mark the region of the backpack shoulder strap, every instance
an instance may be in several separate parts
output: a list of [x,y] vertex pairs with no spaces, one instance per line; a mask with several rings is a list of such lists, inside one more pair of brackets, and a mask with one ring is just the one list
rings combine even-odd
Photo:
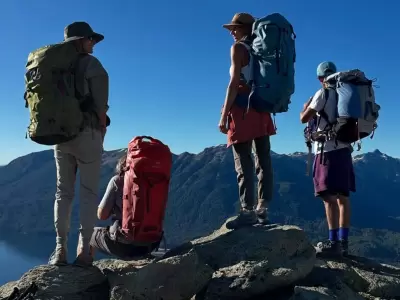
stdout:
[[239,41],[238,44],[240,44],[244,45],[246,49],[250,52],[251,49],[250,42],[246,40],[242,41]]
[[[77,74],[79,67],[79,65],[84,57],[85,57],[89,54],[82,53],[80,54],[79,54],[75,61],[73,65],[72,70],[73,73],[75,78],[74,82],[75,86],[75,97],[80,100],[84,100],[84,95],[81,95],[78,88],[77,87],[77,79],[82,79],[80,75],[79,77]],[[83,84],[82,87],[83,89]]]
[[248,83],[251,86],[253,82],[254,76],[253,71],[254,73],[254,60],[252,54],[251,47],[251,43],[249,40],[245,40],[243,41],[239,41],[238,44],[240,44],[244,46],[247,49],[249,57],[249,64],[250,70],[249,75],[250,77]]
[[77,81],[81,82],[79,83],[82,88],[82,92],[84,92],[84,76],[78,75],[76,74],[78,70],[78,69],[82,68],[84,70],[86,69],[87,65],[83,66],[84,67],[80,66],[79,65],[85,57],[89,56],[89,54],[84,53],[80,53],[82,54],[79,54],[74,64],[75,82],[75,96],[80,100],[81,104],[81,109],[84,113],[91,110],[93,101],[92,96],[92,92],[89,84],[89,87],[88,85],[89,90],[89,94],[87,95],[82,95],[81,96],[80,91],[77,87]]
[[325,131],[327,127],[331,127],[332,125],[332,124],[329,120],[329,118],[325,110],[326,105],[329,98],[329,89],[332,89],[330,88],[325,88],[323,89],[324,97],[325,101],[323,106],[321,110],[319,111],[318,112],[320,116],[318,119],[316,127],[317,127],[318,130],[318,126],[319,128],[321,118],[323,118],[327,124],[324,129]]

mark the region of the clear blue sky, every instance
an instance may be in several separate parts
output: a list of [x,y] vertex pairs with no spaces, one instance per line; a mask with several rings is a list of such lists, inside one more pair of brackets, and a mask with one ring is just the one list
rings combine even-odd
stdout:
[[315,73],[318,63],[325,60],[333,60],[339,69],[360,68],[370,77],[377,78],[380,88],[376,90],[376,98],[382,107],[379,127],[373,140],[363,142],[363,152],[378,148],[389,155],[400,157],[399,142],[399,115],[400,107],[398,73],[400,69],[400,48],[398,15],[400,2],[392,0],[366,2],[359,0],[326,2],[313,0],[269,1],[264,0],[196,1],[179,0],[161,1],[104,1],[85,1],[71,0],[67,2],[44,0],[40,1],[2,0],[0,6],[0,63],[2,71],[0,75],[1,102],[0,109],[0,166],[18,156],[47,148],[36,144],[25,138],[25,132],[29,119],[28,111],[24,106],[24,68],[28,53],[38,47],[63,40],[63,28],[73,21],[84,20],[90,23],[94,30],[104,34],[106,39],[95,47],[95,53],[110,74],[110,116],[113,122],[107,133],[105,144],[106,150],[124,147],[133,136],[145,134],[154,136],[166,142],[176,154],[187,151],[196,153],[209,146],[226,143],[226,136],[220,134],[217,127],[229,77],[229,50],[233,40],[221,24],[229,21],[235,12],[246,11],[258,17],[274,12],[281,12],[291,21],[297,34],[296,90],[289,112],[277,116],[278,134],[272,138],[272,149],[280,154],[306,150],[302,134],[303,128],[299,121],[299,113],[304,103],[319,87]]

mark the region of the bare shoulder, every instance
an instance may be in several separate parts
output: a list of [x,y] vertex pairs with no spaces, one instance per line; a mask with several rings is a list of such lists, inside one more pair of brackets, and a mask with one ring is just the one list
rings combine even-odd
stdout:
[[231,47],[231,51],[242,53],[246,53],[247,51],[246,46],[242,44],[244,43],[238,42],[234,43]]
[[247,50],[245,46],[241,43],[234,43],[231,47],[231,55],[232,59],[234,57],[242,58],[247,56]]

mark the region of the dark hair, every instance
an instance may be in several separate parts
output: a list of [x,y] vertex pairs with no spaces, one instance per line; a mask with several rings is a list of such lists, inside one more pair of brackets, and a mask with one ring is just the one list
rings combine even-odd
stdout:
[[126,170],[126,162],[127,156],[125,152],[124,154],[118,161],[115,169],[115,173],[120,176],[124,176],[124,174]]

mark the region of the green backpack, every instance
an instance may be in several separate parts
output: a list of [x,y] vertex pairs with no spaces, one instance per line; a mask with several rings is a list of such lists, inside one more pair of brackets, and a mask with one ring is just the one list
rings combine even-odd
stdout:
[[83,129],[83,113],[81,109],[81,100],[76,90],[75,70],[77,65],[78,60],[83,54],[77,51],[73,43],[60,43],[42,47],[30,53],[28,59],[26,66],[25,81],[25,107],[28,107],[30,112],[30,122],[27,133],[32,141],[42,145],[52,145],[59,144],[74,139]]

